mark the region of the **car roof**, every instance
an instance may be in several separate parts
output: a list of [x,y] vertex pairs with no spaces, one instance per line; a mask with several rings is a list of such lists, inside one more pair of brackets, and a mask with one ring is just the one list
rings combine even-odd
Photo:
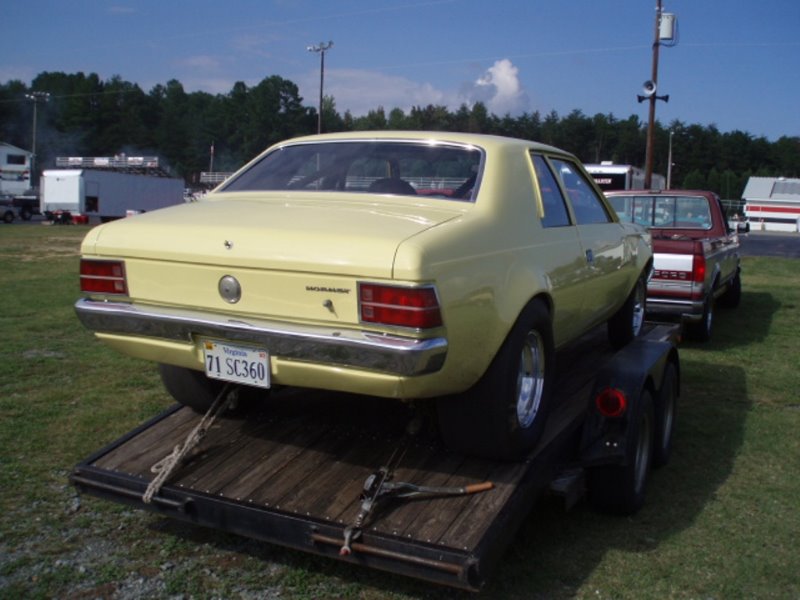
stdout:
[[537,142],[522,139],[493,135],[455,132],[427,131],[376,130],[378,131],[367,131],[347,132],[313,135],[294,138],[278,143],[273,147],[279,147],[291,144],[336,141],[404,141],[409,140],[430,141],[474,145],[489,150],[493,148],[515,146],[551,153],[572,156],[572,154],[558,148]]

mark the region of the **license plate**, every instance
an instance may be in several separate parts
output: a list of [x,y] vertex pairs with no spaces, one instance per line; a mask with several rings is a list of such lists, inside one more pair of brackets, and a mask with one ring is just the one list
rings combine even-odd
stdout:
[[204,341],[204,354],[205,372],[208,377],[221,380],[266,388],[270,388],[270,379],[269,356],[266,350],[211,341]]

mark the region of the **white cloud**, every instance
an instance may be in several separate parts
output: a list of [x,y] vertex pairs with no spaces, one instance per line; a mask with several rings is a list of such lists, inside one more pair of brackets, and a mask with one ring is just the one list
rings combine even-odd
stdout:
[[206,55],[197,55],[175,61],[174,65],[178,66],[187,67],[195,69],[202,69],[206,70],[210,69],[215,70],[220,66],[220,60],[214,57]]
[[521,84],[518,75],[519,71],[508,58],[497,61],[479,78],[474,83],[464,86],[462,94],[468,105],[479,101],[485,104],[490,112],[501,116],[507,114],[517,115],[528,110],[530,106],[530,99]]

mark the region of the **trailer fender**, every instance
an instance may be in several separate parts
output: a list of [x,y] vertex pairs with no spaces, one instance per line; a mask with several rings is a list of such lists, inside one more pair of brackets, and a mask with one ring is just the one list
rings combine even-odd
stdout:
[[[672,417],[669,422],[669,432],[663,425],[666,398],[660,398],[667,365],[673,365],[675,374],[679,374],[679,365],[677,351],[672,341],[656,341],[640,339],[632,342],[619,351],[609,363],[598,373],[589,402],[588,414],[583,428],[579,459],[584,466],[593,466],[615,464],[624,465],[629,458],[626,454],[630,435],[637,433],[630,423],[637,418],[639,411],[638,405],[644,391],[648,391],[653,404],[655,427],[655,446],[663,445],[671,439],[671,427],[675,425]],[[595,404],[598,396],[609,389],[622,392],[626,406],[618,416],[609,416],[602,414]],[[674,418],[674,403],[670,407]]]

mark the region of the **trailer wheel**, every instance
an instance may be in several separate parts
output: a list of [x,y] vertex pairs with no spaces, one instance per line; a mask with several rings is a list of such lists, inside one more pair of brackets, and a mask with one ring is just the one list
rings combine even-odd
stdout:
[[[209,410],[217,396],[222,390],[225,384],[223,381],[209,378],[202,372],[191,369],[164,364],[159,364],[159,372],[163,383],[167,391],[178,403],[191,408],[196,412],[204,414]],[[238,396],[235,403],[229,410],[234,413],[240,414],[246,412],[258,398],[262,398],[270,391],[243,385],[236,387]]]
[[537,443],[543,432],[549,407],[552,383],[555,371],[552,328],[548,312],[542,302],[534,301],[524,310],[480,381],[464,394],[442,398],[437,401],[440,431],[445,444],[458,451],[489,458],[519,459]]
[[646,307],[646,277],[641,275],[623,306],[609,320],[607,324],[609,342],[615,350],[621,348],[640,335],[644,323]]
[[655,468],[666,465],[669,461],[671,455],[673,435],[677,413],[677,405],[679,393],[679,382],[676,367],[671,361],[666,367],[655,407],[655,434],[652,463]]
[[13,212],[9,210],[3,214],[3,221],[8,224],[12,223],[14,220],[15,216]]
[[631,417],[626,443],[625,462],[621,465],[594,467],[588,470],[588,497],[591,504],[600,511],[622,515],[635,514],[643,505],[653,455],[654,415],[653,400],[649,390],[643,390],[637,405],[636,414]]
[[691,340],[699,342],[706,342],[710,340],[712,332],[714,316],[715,303],[713,291],[708,294],[704,303],[703,310],[703,314],[701,320],[694,322],[687,323],[686,331],[687,335]]
[[23,207],[20,211],[20,217],[25,221],[29,221],[32,217],[32,213],[31,209],[27,207]]

